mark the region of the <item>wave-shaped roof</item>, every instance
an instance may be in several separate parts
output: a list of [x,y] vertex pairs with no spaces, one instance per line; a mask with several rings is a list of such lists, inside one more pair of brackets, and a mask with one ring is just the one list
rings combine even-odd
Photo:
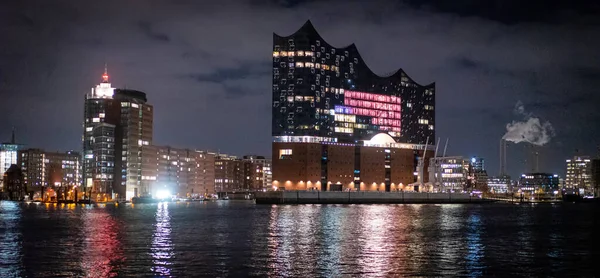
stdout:
[[383,76],[375,73],[370,68],[365,62],[357,48],[354,42],[349,45],[344,47],[337,47],[330,44],[319,34],[315,28],[310,20],[307,20],[302,27],[292,34],[287,36],[283,36],[273,33],[277,37],[285,39],[293,37],[302,32],[310,34],[314,36],[320,40],[322,44],[326,45],[337,50],[347,51],[356,53],[357,57],[372,76],[383,79],[391,79],[405,77],[409,79],[413,83],[421,87],[430,88],[435,86],[435,81],[427,85],[422,85],[416,82],[401,68],[397,70],[390,75]]

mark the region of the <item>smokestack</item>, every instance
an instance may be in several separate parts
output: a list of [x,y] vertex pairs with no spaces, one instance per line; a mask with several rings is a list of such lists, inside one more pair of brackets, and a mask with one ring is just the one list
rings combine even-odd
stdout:
[[505,139],[501,139],[500,142],[500,176],[502,176],[506,175],[506,151],[507,143]]

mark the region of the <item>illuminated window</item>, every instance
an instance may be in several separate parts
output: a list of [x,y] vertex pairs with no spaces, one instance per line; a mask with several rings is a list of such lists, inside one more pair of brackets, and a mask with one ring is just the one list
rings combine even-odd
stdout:
[[428,120],[426,119],[419,119],[418,122],[420,124],[428,124]]
[[292,154],[292,149],[280,149],[279,154],[279,159],[284,159],[288,158],[289,159]]
[[292,51],[290,51],[287,53],[288,57],[292,57],[296,54]]
[[429,125],[429,130],[434,130],[434,126],[433,125]]
[[303,66],[304,68],[304,63],[302,62],[296,62],[296,67],[302,68]]
[[91,127],[86,127],[86,132],[89,132],[93,130],[93,128]]
[[304,51],[297,51],[297,54],[295,55],[300,56],[304,56]]
[[273,53],[273,57],[279,57],[280,55],[279,51],[274,51]]
[[133,108],[139,108],[139,105],[135,103],[132,103],[131,106]]
[[306,56],[313,57],[314,56],[314,52],[311,52],[308,51],[304,52],[305,57]]
[[306,67],[314,68],[314,63],[308,62],[307,62],[303,65]]
[[410,108],[412,108],[412,103],[407,103],[407,107]]
[[426,105],[424,106],[425,110],[434,110],[434,107],[430,105]]
[[99,118],[105,118],[105,113],[99,113]]
[[121,105],[121,107],[129,107],[129,104],[131,103],[127,102],[122,102]]
[[100,122],[100,118],[94,118],[93,117],[92,122]]

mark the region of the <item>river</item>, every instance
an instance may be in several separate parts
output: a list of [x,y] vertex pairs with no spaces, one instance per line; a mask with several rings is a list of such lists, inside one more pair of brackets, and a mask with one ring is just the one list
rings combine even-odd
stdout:
[[133,205],[70,205],[0,202],[0,277],[111,277],[120,276],[237,277],[241,276],[302,277],[351,277],[430,276],[592,276],[599,272],[599,257],[600,223],[597,219],[599,206],[591,204],[480,204],[416,205],[257,205],[250,201],[232,201],[195,203],[168,203]]

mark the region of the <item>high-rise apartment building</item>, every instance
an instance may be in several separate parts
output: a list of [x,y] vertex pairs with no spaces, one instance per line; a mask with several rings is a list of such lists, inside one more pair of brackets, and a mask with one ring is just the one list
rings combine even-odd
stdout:
[[577,156],[566,160],[567,168],[566,175],[565,188],[572,189],[578,191],[580,195],[585,196],[594,196],[594,189],[592,167],[592,159],[588,156]]
[[84,118],[83,151],[83,186],[92,198],[106,198],[129,199],[140,194],[141,178],[141,147],[152,144],[153,107],[148,104],[145,93],[133,90],[121,89],[116,89],[111,86],[107,72],[105,71],[102,82],[85,95]]
[[423,157],[427,142],[433,142],[435,134],[435,84],[423,86],[416,83],[403,71],[399,70],[388,76],[379,76],[368,68],[354,44],[340,48],[328,44],[308,21],[296,32],[289,36],[273,35],[272,135],[273,139],[273,184],[278,187],[293,190],[315,189],[320,190],[413,190],[407,186],[416,181],[414,174],[419,162],[428,163]]
[[150,145],[142,147],[142,154],[141,158],[142,164],[142,192],[153,195],[162,190],[169,192],[180,197],[198,197],[202,195],[211,194],[215,192],[215,154],[210,152],[185,149],[172,148],[167,146],[156,146]]
[[[65,152],[49,152],[39,149],[25,149],[18,152],[18,164],[21,168],[24,175],[24,181],[28,191],[34,191],[34,198],[41,198],[45,188],[54,188],[54,190],[60,190],[64,193],[81,187],[81,157],[80,153],[71,151]],[[74,198],[74,190],[70,196],[63,196],[69,200]]]

